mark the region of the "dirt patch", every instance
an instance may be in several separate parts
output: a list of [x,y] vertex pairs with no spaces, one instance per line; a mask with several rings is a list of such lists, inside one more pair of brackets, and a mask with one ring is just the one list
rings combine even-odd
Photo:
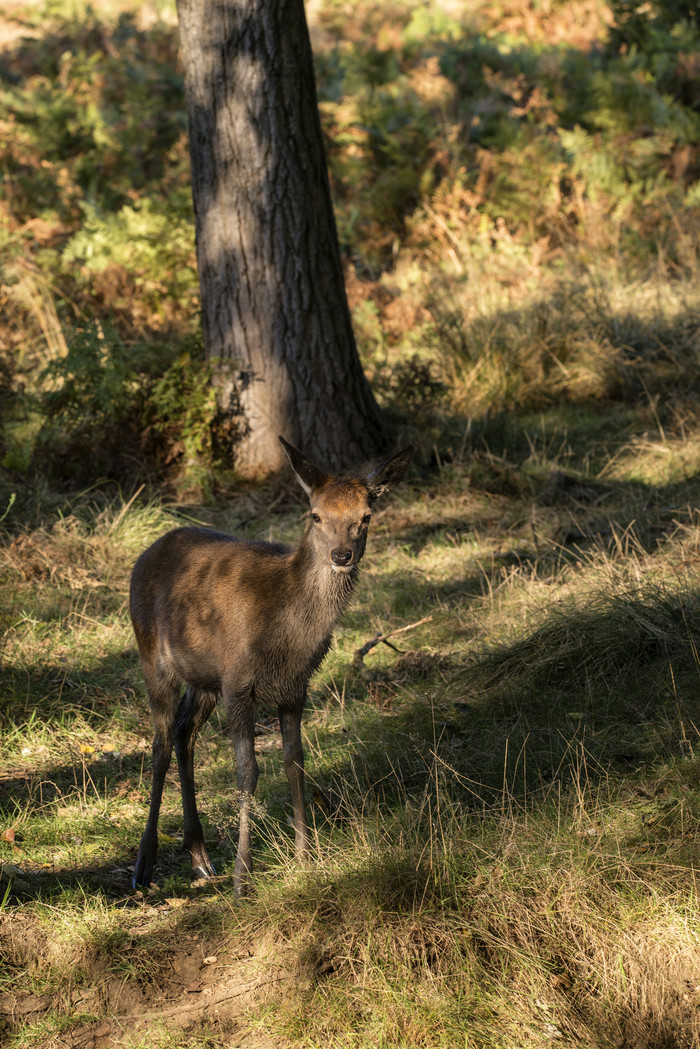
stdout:
[[[299,978],[293,969],[293,960],[279,944],[263,943],[238,950],[195,932],[183,933],[181,943],[163,949],[152,972],[129,975],[129,943],[106,964],[104,956],[84,957],[75,967],[75,983],[68,974],[59,986],[35,995],[21,992],[20,987],[27,987],[27,972],[34,974],[34,985],[41,985],[41,974],[55,964],[56,945],[48,942],[38,923],[19,913],[0,918],[0,957],[7,960],[9,977],[0,996],[0,1037],[16,1034],[28,1025],[35,1025],[32,1044],[39,1049],[118,1049],[128,1040],[147,1041],[154,1030],[187,1037],[207,1032],[213,1043],[237,1049],[281,1049],[283,1042],[252,1026],[261,1006],[299,990]],[[36,1028],[43,1020],[48,1033],[36,1037]]]

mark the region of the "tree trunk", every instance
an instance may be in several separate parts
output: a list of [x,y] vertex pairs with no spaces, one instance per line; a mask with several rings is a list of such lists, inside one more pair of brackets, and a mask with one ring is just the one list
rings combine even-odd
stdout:
[[345,292],[318,111],[311,49],[302,0],[178,0],[181,46],[184,61],[204,338],[208,358],[214,362],[224,409],[238,413],[243,428],[235,459],[239,471],[251,475],[278,469],[286,460],[277,435],[282,434],[323,466],[338,468],[373,456],[387,444],[383,420],[364,376],[356,349]]

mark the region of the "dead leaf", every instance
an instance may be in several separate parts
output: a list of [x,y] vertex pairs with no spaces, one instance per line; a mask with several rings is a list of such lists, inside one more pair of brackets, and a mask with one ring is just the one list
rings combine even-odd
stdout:
[[166,898],[165,902],[172,908],[176,909],[180,908],[189,904],[189,899],[185,898]]
[[6,842],[14,844],[15,840],[15,832],[14,828],[7,828],[2,834],[2,840]]
[[208,956],[203,959],[203,965],[210,965],[215,964],[218,960],[217,956],[211,955],[213,956]]

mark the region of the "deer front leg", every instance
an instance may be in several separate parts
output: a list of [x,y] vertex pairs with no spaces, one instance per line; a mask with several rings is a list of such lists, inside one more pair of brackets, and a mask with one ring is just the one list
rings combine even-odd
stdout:
[[254,721],[252,714],[248,722],[242,725],[233,727],[233,741],[236,755],[237,783],[239,795],[239,838],[234,870],[234,893],[239,896],[247,895],[250,885],[250,877],[253,868],[251,849],[251,805],[258,779],[259,772],[254,749]]
[[296,711],[278,710],[283,743],[284,766],[291,793],[293,809],[293,821],[295,833],[295,850],[297,862],[301,864],[308,862],[310,851],[310,835],[306,815],[304,799],[304,761],[301,737],[301,729],[302,707]]

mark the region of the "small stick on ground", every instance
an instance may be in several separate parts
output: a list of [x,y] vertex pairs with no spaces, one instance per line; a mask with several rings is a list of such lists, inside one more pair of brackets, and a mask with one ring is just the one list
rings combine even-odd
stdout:
[[388,639],[398,634],[406,632],[432,620],[432,614],[420,620],[388,632],[385,634],[378,634],[355,651],[352,663],[353,668],[358,669],[362,667],[364,656],[374,647],[378,644],[383,643],[396,651],[399,651]]

